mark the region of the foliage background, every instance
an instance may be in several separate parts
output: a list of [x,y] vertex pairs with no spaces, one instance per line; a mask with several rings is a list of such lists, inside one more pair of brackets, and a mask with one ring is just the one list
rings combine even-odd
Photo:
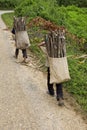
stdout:
[[[65,6],[74,5],[78,7],[87,7],[87,0],[65,0],[67,1],[63,0],[52,0],[56,2],[56,4],[60,6],[64,5]],[[3,9],[13,9],[14,7],[18,5],[22,2],[24,1],[22,0],[0,0],[0,8]],[[28,0],[32,2],[33,1],[33,2],[37,0],[35,0]],[[39,0],[41,4],[43,1],[43,0]],[[47,2],[49,0],[44,0],[44,2]],[[48,2],[50,3],[53,1],[51,0]]]

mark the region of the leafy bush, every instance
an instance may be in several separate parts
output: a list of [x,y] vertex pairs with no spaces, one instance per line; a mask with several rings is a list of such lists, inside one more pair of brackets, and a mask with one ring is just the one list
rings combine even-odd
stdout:
[[10,14],[7,13],[5,14],[4,15],[3,13],[2,18],[5,22],[8,28],[12,30],[13,25],[13,21],[14,13],[8,13]]
[[0,9],[13,9],[23,0],[0,0]]
[[87,68],[86,63],[87,65],[87,59],[84,63],[83,61],[82,63],[83,59],[79,59],[69,58],[68,60],[70,73],[71,77],[71,81],[70,81],[66,83],[66,88],[69,92],[73,94],[77,101],[86,112],[87,112],[87,104],[86,106],[87,102]]

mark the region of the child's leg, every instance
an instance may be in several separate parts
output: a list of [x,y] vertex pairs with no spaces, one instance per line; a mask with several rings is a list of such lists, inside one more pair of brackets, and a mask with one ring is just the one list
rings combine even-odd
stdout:
[[56,94],[58,99],[61,98],[63,99],[63,88],[62,90],[63,87],[61,83],[60,84],[56,84]]
[[20,50],[16,48],[15,53],[15,57],[18,58],[19,51]]
[[27,54],[27,53],[26,49],[22,49],[23,59],[24,57],[24,62],[26,62]]
[[63,101],[63,87],[61,83],[60,84],[56,84],[56,90],[57,100],[59,101],[59,105],[62,106],[64,104]]
[[48,90],[50,95],[54,95],[54,91],[53,84],[50,84],[50,68],[48,66],[47,70],[48,74],[47,72],[47,82]]

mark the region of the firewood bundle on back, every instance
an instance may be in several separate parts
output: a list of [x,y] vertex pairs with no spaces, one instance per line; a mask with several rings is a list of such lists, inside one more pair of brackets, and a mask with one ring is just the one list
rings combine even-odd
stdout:
[[21,49],[26,49],[30,46],[30,42],[29,37],[27,32],[26,27],[25,17],[14,17],[14,23],[15,35],[15,39],[16,43],[15,41],[16,48]]
[[14,27],[16,31],[16,32],[21,31],[25,31],[26,30],[26,26],[25,17],[16,17],[18,18],[14,17]]
[[53,83],[59,83],[57,84],[68,81],[69,79],[70,81],[70,77],[69,73],[67,60],[66,53],[65,38],[65,31],[60,29],[56,30],[58,31],[53,31],[46,35],[45,41],[46,45],[46,49],[48,54],[48,58],[50,70],[50,81],[51,85]]
[[60,30],[50,32],[50,33],[46,35],[45,39],[47,51],[49,57],[58,58],[65,57],[66,56],[66,52],[65,39],[65,31],[63,30],[58,29]]

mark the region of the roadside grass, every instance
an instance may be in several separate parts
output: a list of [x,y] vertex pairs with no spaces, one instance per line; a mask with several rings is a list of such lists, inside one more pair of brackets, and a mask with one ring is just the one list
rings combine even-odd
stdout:
[[3,20],[6,24],[8,29],[12,29],[13,25],[13,21],[14,13],[5,13],[7,14],[3,14],[2,17]]
[[[71,80],[65,83],[64,84],[65,88],[75,99],[84,111],[86,114],[87,116],[87,58],[79,58],[79,56],[81,56],[85,54],[85,52],[80,51],[79,46],[74,42],[76,41],[70,41],[68,38],[67,41],[67,45],[66,43],[67,48],[67,52],[69,68],[71,79]],[[30,48],[33,53],[40,59],[41,64],[44,64],[45,62],[45,56],[42,51],[38,48],[38,43],[41,42],[41,41],[43,37],[46,32],[44,30],[40,31],[37,27],[33,27],[32,30],[29,28],[28,31],[30,38],[31,46]],[[10,14],[5,14],[2,16],[4,20],[9,28],[12,28],[13,16],[14,14],[12,13]],[[41,35],[42,33],[42,35],[40,38],[39,35],[40,33]],[[38,34],[38,29],[39,30],[39,33],[39,34]]]

